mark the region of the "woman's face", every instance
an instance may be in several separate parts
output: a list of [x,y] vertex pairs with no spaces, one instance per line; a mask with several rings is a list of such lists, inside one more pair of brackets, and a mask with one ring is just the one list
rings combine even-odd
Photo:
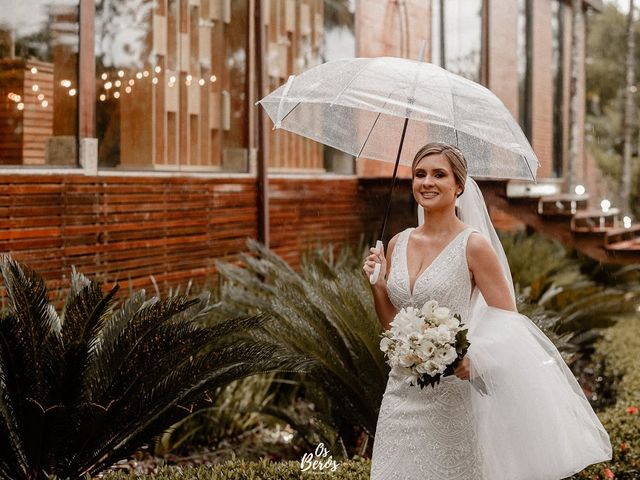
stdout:
[[417,203],[427,210],[436,210],[450,207],[455,201],[458,193],[461,189],[456,180],[449,161],[443,153],[427,155],[419,161],[414,171],[412,188],[414,197]]

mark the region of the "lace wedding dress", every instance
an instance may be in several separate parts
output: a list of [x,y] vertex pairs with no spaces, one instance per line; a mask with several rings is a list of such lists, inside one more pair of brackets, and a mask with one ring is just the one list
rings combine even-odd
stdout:
[[466,248],[469,237],[477,229],[468,227],[454,238],[419,276],[411,291],[407,263],[407,243],[413,227],[400,233],[391,258],[391,268],[387,282],[390,300],[397,309],[409,306],[420,308],[427,300],[434,299],[462,317],[462,322],[468,325],[470,370],[472,379],[480,377],[489,395],[481,395],[469,381],[453,376],[443,378],[435,388],[411,386],[393,368],[390,372],[379,415],[372,453],[371,480],[557,480],[568,477],[589,465],[611,459],[612,451],[608,435],[590,406],[580,386],[555,347],[530,319],[518,313],[495,308],[478,301],[479,291],[472,283],[466,259]]
[[[454,376],[445,377],[435,388],[410,386],[392,369],[389,376],[379,415],[373,448],[371,475],[371,480],[478,480],[482,478],[481,465],[471,414],[470,395],[471,384]],[[459,233],[438,255],[416,280],[411,293],[407,263],[407,244],[412,227],[400,233],[391,258],[391,270],[387,281],[390,300],[397,309],[412,306],[419,308],[428,300],[435,299],[443,306],[447,306],[452,312],[460,314],[464,322],[468,315],[472,288],[466,257],[466,244],[472,229],[468,228]]]

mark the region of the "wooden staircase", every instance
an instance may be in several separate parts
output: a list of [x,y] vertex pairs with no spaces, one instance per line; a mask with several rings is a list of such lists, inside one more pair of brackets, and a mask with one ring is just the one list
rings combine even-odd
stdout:
[[606,263],[625,264],[640,263],[640,224],[631,225],[630,228],[624,228],[620,212],[617,208],[609,208],[606,212],[601,209],[590,206],[588,195],[564,194],[557,192],[557,188],[547,188],[547,194],[543,188],[532,189],[525,188],[518,191],[508,187],[508,181],[483,180],[477,182],[481,188],[488,208],[495,207],[509,214],[534,229],[545,233],[597,260]]

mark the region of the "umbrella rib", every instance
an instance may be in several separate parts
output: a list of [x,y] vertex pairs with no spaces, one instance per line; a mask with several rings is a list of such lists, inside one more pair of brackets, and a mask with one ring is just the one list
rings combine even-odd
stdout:
[[366,138],[361,148],[358,153],[357,157],[355,158],[359,158],[363,151],[373,131],[382,112],[380,110],[377,115],[375,120],[369,132],[368,133]]
[[285,115],[280,119],[280,123],[282,123],[302,102],[300,101],[298,101],[294,107]]

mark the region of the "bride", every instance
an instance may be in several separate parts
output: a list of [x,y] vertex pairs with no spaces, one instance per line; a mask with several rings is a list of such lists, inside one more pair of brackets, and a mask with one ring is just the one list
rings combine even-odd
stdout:
[[[455,147],[442,143],[428,143],[416,153],[412,166],[414,199],[424,211],[425,221],[419,227],[406,229],[393,237],[388,246],[388,255],[373,248],[362,269],[371,276],[376,263],[380,263],[380,275],[372,288],[376,311],[384,329],[388,329],[396,313],[405,306],[419,307],[432,298],[459,315],[468,326],[469,349],[452,376],[445,377],[434,388],[411,386],[395,368],[391,370],[381,405],[373,448],[371,480],[555,480],[571,476],[591,464],[611,459],[612,451],[608,435],[558,351],[530,319],[517,313],[511,276],[504,252],[490,220],[479,188],[468,175],[465,156]],[[472,386],[478,380],[483,381],[485,394]]]

